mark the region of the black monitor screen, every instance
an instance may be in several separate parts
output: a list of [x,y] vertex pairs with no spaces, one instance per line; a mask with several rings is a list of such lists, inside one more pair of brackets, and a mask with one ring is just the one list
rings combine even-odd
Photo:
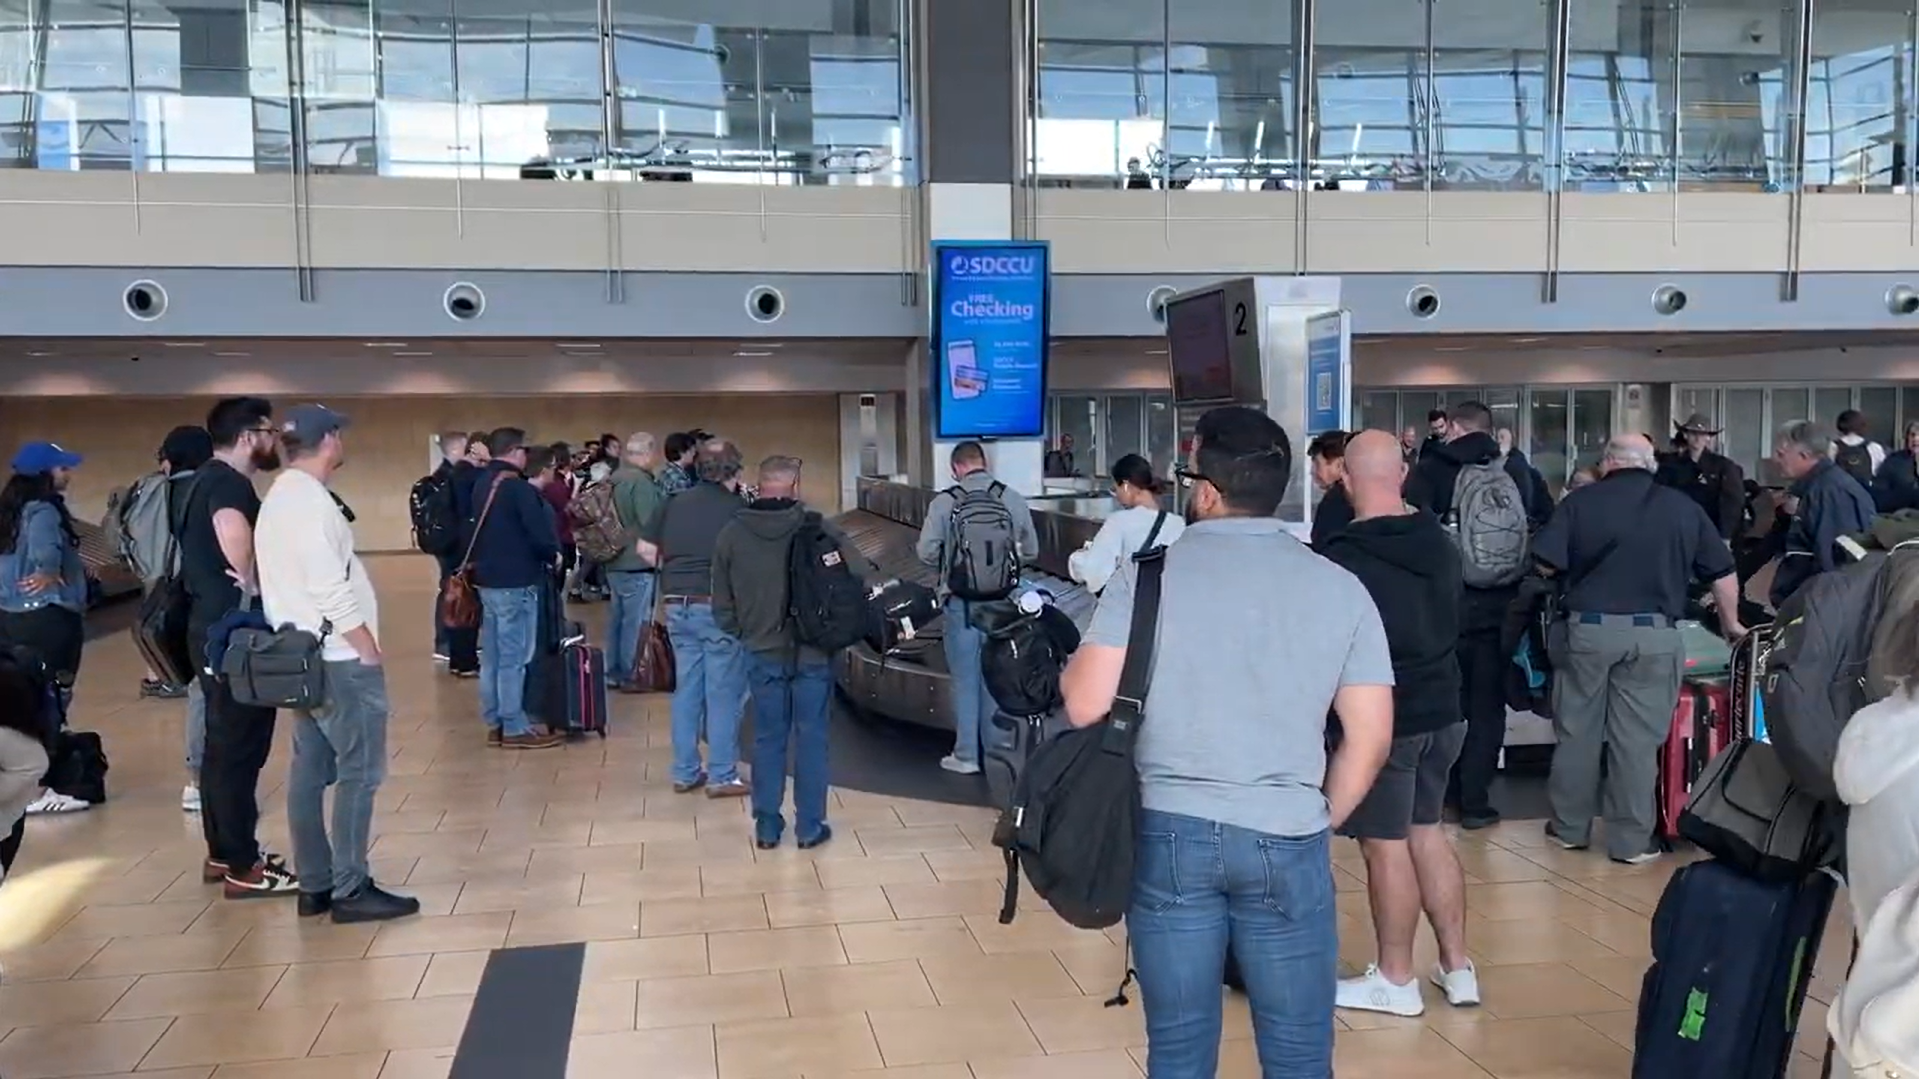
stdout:
[[1173,395],[1176,402],[1226,401],[1234,398],[1231,348],[1224,291],[1214,292],[1168,304],[1165,309]]

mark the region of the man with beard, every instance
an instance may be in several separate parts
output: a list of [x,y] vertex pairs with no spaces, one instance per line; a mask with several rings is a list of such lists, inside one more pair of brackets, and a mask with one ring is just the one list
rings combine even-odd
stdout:
[[254,396],[222,399],[209,412],[206,425],[214,446],[213,459],[191,480],[178,508],[181,567],[190,599],[188,624],[191,655],[198,670],[206,707],[206,739],[201,768],[202,822],[208,848],[204,879],[223,882],[227,899],[296,894],[298,880],[279,858],[265,855],[257,842],[258,780],[272,746],[276,715],[273,709],[238,704],[225,682],[207,672],[206,644],[210,626],[243,606],[256,591],[254,529],[261,503],[251,477],[279,467],[278,433],[269,401]]

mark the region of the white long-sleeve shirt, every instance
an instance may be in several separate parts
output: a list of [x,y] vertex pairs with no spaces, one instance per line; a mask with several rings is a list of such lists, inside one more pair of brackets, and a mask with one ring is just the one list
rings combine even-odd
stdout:
[[[1134,507],[1117,512],[1106,519],[1089,545],[1069,555],[1068,569],[1071,577],[1095,593],[1100,592],[1114,573],[1144,545],[1160,513],[1156,508]],[[1171,544],[1183,531],[1186,524],[1180,515],[1168,512],[1154,544],[1163,546]]]
[[358,656],[343,634],[363,625],[379,640],[377,600],[370,580],[355,551],[352,527],[323,483],[302,470],[288,467],[274,481],[261,505],[254,531],[257,569],[265,617],[275,626],[288,624],[318,634],[326,621],[332,626],[323,643],[324,658],[331,661],[355,660]]

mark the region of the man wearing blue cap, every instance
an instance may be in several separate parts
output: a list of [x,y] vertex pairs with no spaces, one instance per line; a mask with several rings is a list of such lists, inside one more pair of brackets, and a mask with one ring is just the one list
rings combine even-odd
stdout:
[[[29,442],[21,447],[12,460],[12,475],[0,493],[0,638],[36,649],[62,686],[70,687],[79,667],[84,639],[84,614],[87,604],[87,580],[73,523],[64,498],[72,470],[81,464],[81,456],[51,442]],[[27,808],[28,813],[70,812],[89,808],[88,802],[48,789]]]

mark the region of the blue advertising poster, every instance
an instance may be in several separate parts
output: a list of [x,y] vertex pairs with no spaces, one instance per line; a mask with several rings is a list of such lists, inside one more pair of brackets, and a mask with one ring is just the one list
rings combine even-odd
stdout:
[[943,440],[977,438],[1036,438],[1044,435],[1049,335],[1049,250],[1044,242],[934,242],[931,343],[937,402],[936,437]]
[[1346,425],[1348,362],[1348,315],[1341,310],[1307,319],[1306,380],[1306,436],[1310,438],[1326,432],[1344,429]]

